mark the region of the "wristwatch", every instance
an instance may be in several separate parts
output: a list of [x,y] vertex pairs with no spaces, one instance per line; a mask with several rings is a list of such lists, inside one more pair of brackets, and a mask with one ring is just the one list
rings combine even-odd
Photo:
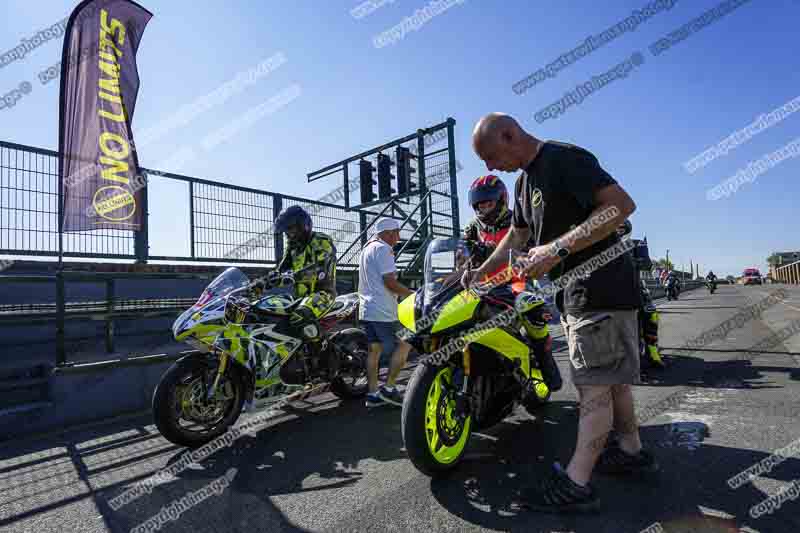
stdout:
[[568,249],[561,246],[557,239],[553,244],[552,249],[552,253],[557,256],[563,261],[570,253]]

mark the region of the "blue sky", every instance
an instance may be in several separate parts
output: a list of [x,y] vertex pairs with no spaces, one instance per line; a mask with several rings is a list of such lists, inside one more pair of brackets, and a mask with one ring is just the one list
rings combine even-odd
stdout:
[[[766,270],[765,259],[771,252],[800,249],[793,225],[797,211],[799,158],[787,159],[725,199],[709,201],[705,192],[761,157],[786,145],[800,134],[800,113],[795,113],[693,174],[686,173],[683,163],[768,112],[800,96],[796,37],[800,0],[751,1],[655,57],[647,47],[719,3],[714,0],[680,1],[518,96],[511,85],[653,1],[580,2],[467,0],[451,7],[395,43],[376,49],[372,40],[430,2],[422,0],[393,0],[360,20],[349,14],[360,1],[141,1],[154,15],[144,35],[138,56],[141,84],[134,120],[134,132],[141,130],[280,51],[287,62],[224,104],[211,109],[139,153],[142,166],[157,167],[183,146],[194,144],[235,117],[296,83],[303,91],[294,101],[181,167],[180,173],[301,196],[320,197],[338,184],[331,181],[305,182],[308,172],[450,117],[456,118],[456,155],[465,167],[458,175],[462,226],[471,212],[465,198],[470,181],[487,170],[471,150],[470,133],[478,118],[491,110],[511,113],[536,137],[574,143],[589,149],[633,197],[638,207],[632,218],[635,236],[647,235],[652,257],[663,257],[667,248],[677,267],[692,260],[719,274],[737,274],[750,265]],[[13,107],[0,110],[0,139],[54,149],[58,139],[58,82],[41,85],[36,75],[60,59],[61,39],[55,39],[0,70],[0,96],[29,80],[34,88]],[[5,0],[0,6],[0,54],[70,14],[77,2]],[[625,78],[615,80],[557,118],[538,123],[533,115],[566,93],[640,51],[645,61]],[[150,231],[155,253],[165,253],[170,246],[185,247],[180,234]],[[175,198],[160,198],[151,207],[166,221]],[[500,174],[510,188],[517,176]]]

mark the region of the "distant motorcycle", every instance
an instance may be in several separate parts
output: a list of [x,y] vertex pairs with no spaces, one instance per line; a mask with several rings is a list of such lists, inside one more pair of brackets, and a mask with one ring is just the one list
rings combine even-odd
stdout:
[[667,301],[676,300],[678,299],[677,280],[673,278],[667,280],[665,288],[666,288]]
[[713,294],[716,290],[716,280],[706,281],[706,286],[708,287],[710,295],[711,294]]

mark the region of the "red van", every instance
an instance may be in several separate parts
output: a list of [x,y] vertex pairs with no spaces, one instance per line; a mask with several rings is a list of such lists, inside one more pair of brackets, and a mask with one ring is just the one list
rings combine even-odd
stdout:
[[742,280],[742,284],[746,285],[755,284],[762,285],[762,278],[759,270],[755,268],[748,268],[744,270]]

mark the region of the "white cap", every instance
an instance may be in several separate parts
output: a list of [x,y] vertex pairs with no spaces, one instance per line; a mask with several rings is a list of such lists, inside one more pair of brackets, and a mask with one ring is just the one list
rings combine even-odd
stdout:
[[375,230],[376,234],[385,231],[400,230],[400,223],[396,219],[390,218],[382,218],[375,224]]

